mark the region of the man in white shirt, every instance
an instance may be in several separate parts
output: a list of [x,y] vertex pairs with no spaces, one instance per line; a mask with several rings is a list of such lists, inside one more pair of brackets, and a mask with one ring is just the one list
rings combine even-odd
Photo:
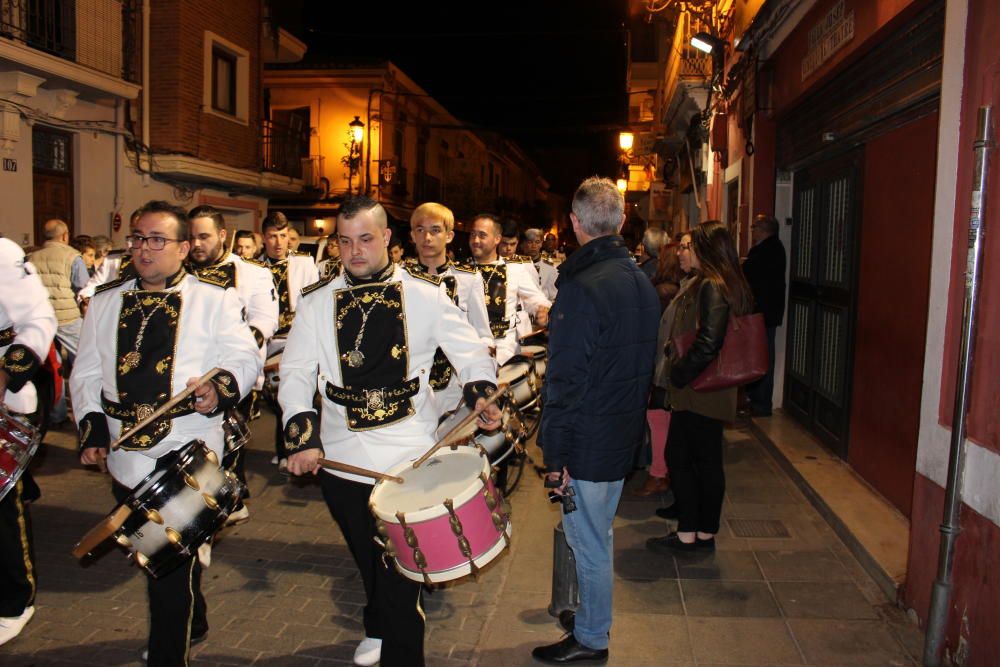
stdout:
[[558,271],[552,261],[542,255],[543,233],[541,229],[535,228],[529,228],[523,233],[520,248],[521,254],[528,257],[532,262],[538,275],[540,288],[547,299],[554,302],[557,292],[555,284],[558,277]]
[[[279,311],[279,322],[273,338],[268,342],[267,357],[269,358],[282,352],[294,317],[299,298],[303,288],[316,282],[319,276],[315,263],[307,256],[294,254],[290,249],[290,229],[286,217],[280,212],[273,212],[266,217],[262,226],[264,249],[263,262],[270,271],[278,299]],[[276,416],[275,433],[275,453],[274,462],[281,471],[286,471],[287,463],[281,425],[282,421],[279,403],[272,399],[267,400]]]
[[498,256],[497,249],[501,239],[501,223],[496,216],[489,214],[480,214],[473,220],[470,230],[470,247],[473,257],[471,265],[479,271],[483,278],[487,309],[496,347],[496,359],[501,366],[521,351],[518,339],[518,326],[531,328],[526,316],[531,316],[539,328],[548,324],[548,313],[551,303],[542,293],[530,261],[517,255],[508,260]]
[[[473,267],[451,261],[447,257],[446,247],[454,238],[454,216],[451,210],[439,203],[423,203],[414,210],[410,217],[411,235],[418,257],[412,260],[406,260],[408,264],[429,275],[441,277],[450,297],[464,314],[467,320],[475,329],[486,346],[493,347],[493,340],[486,308],[482,277]],[[439,416],[458,407],[462,393],[462,389],[452,366],[441,348],[436,351],[430,378],[430,384],[435,393]]]
[[[338,216],[338,232],[344,266],[342,274],[304,290],[281,364],[281,400],[291,474],[316,474],[321,457],[383,473],[402,462],[415,460],[433,445],[438,416],[428,380],[436,349],[440,347],[457,370],[467,404],[481,406],[497,381],[488,348],[449,297],[440,279],[391,263],[387,250],[390,237],[385,209],[368,197],[355,197],[344,203]],[[388,667],[423,667],[424,618],[420,605],[421,585],[400,575],[375,543],[377,532],[368,504],[374,479],[328,469],[320,475],[321,488],[331,513],[343,533],[362,578],[367,598],[363,617],[365,637],[354,654],[354,664]],[[499,428],[500,408],[491,404],[480,417],[484,428]],[[314,396],[319,385],[322,394],[321,417],[314,408]]]
[[[222,460],[223,454],[222,412],[236,405],[252,388],[262,367],[258,348],[244,317],[242,304],[235,290],[217,286],[186,272],[183,265],[190,248],[187,212],[165,202],[154,201],[144,205],[127,239],[136,275],[105,284],[93,296],[83,326],[80,351],[70,381],[74,412],[80,432],[80,462],[87,466],[105,463],[114,480],[112,491],[120,504],[144,478],[156,469],[158,461],[198,438]],[[149,620],[148,662],[150,666],[186,665],[190,645],[206,635],[208,628],[204,599],[200,591],[201,566],[193,555],[176,568],[155,578],[148,574]],[[109,452],[110,443],[185,388],[194,386],[193,395]],[[213,367],[222,369],[214,378],[198,386],[198,379]]]

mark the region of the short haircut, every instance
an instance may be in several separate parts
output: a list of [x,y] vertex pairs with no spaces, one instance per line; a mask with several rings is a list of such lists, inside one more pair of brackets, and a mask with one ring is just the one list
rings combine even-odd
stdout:
[[256,240],[252,231],[246,230],[238,230],[235,235],[235,242],[245,238],[251,240],[256,246]]
[[110,238],[104,235],[95,235],[92,239],[96,252],[102,252],[107,249],[111,247],[112,243]]
[[417,222],[429,219],[441,221],[448,232],[453,231],[455,222],[453,212],[447,207],[441,204],[433,202],[428,202],[418,206],[411,215],[410,220],[411,229]]
[[669,235],[661,228],[650,227],[645,230],[642,241],[646,254],[653,258],[658,258],[662,247],[669,241]]
[[57,219],[52,219],[45,222],[43,233],[46,240],[59,240],[64,234],[69,232],[68,227],[64,221]]
[[207,217],[211,218],[217,231],[222,231],[226,229],[225,221],[222,213],[214,207],[207,205],[204,205],[192,208],[188,215],[189,220],[193,222],[196,218]]
[[329,241],[337,241],[339,240],[337,235],[335,232],[326,236],[326,240]]
[[527,228],[522,234],[522,239],[530,241],[539,241],[543,239],[543,233],[541,229],[537,228]]
[[190,238],[190,227],[188,221],[187,212],[182,208],[165,201],[159,200],[152,200],[143,205],[136,213],[134,224],[144,216],[152,214],[163,214],[173,218],[177,226],[177,240],[182,241],[188,241]]
[[519,235],[519,228],[517,222],[511,219],[505,219],[501,226],[501,236],[504,238],[517,238]]
[[755,223],[761,226],[770,236],[778,233],[780,229],[779,223],[775,217],[762,214],[758,214],[755,219]]
[[355,196],[343,202],[337,215],[337,219],[351,220],[359,214],[367,211],[371,212],[379,228],[383,230],[388,228],[388,223],[386,211],[379,203],[367,196]]
[[497,215],[490,213],[479,213],[472,217],[472,224],[481,219],[485,219],[491,221],[494,227],[495,234],[502,235],[502,225],[500,219]]
[[283,230],[288,228],[288,221],[285,215],[279,211],[275,211],[268,214],[265,218],[262,224],[262,233],[267,233],[268,229]]
[[390,248],[397,247],[404,248],[404,245],[401,239],[397,238],[393,238],[390,242],[388,247]]
[[618,233],[624,211],[624,198],[614,182],[609,179],[594,176],[583,181],[574,194],[572,202],[572,210],[579,222],[583,232],[591,237],[606,236]]
[[73,248],[82,254],[87,248],[94,250],[96,255],[96,249],[90,237],[83,236],[75,238],[71,244]]

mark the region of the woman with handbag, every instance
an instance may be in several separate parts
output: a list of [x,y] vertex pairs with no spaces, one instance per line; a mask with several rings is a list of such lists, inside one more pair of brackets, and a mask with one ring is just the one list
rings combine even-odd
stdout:
[[[736,420],[736,385],[720,389],[695,389],[691,383],[699,384],[707,370],[717,374],[717,362],[733,318],[738,318],[752,311],[752,295],[741,271],[734,242],[725,224],[714,220],[701,223],[682,238],[678,253],[682,269],[691,273],[661,319],[655,384],[665,390],[665,400],[672,410],[668,439],[667,458],[678,521],[677,531],[664,537],[648,539],[647,547],[654,552],[669,553],[714,549],[725,489],[722,455],[723,423]],[[692,339],[683,351],[679,351],[680,343]]]

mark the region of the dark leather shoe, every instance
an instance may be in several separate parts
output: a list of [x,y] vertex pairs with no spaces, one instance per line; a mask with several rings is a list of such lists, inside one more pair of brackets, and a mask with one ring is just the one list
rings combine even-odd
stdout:
[[676,504],[666,507],[657,508],[655,511],[656,516],[664,519],[675,520],[679,518]]
[[558,665],[574,663],[579,664],[605,664],[608,659],[608,649],[591,649],[579,643],[571,633],[555,644],[537,647],[532,652],[532,657],[546,664],[554,664]]
[[689,553],[695,551],[698,547],[696,542],[688,543],[682,542],[676,532],[673,532],[664,537],[648,539],[646,543],[647,549],[656,553],[667,555],[671,555],[677,553]]
[[715,551],[715,538],[703,539],[696,537],[695,546],[700,550]]
[[572,633],[575,627],[575,611],[571,609],[565,609],[558,614],[558,623],[563,630]]

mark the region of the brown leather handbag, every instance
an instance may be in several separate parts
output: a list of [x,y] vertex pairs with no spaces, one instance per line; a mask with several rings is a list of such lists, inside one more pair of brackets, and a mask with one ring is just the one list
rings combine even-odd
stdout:
[[[762,314],[757,313],[736,317],[730,317],[723,345],[718,355],[690,385],[696,391],[715,391],[743,385],[758,380],[766,374],[769,364],[768,351],[764,319]],[[694,342],[697,334],[697,327],[691,331],[672,337],[672,344],[678,358],[683,357]]]

